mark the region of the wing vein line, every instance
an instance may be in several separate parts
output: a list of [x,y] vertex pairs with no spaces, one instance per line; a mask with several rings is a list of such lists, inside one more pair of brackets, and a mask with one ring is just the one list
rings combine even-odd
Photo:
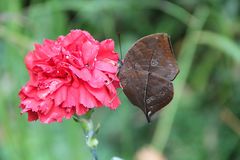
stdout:
[[149,71],[150,71],[151,62],[153,57],[153,53],[154,53],[153,51],[149,62],[148,68],[147,72],[148,70],[147,74],[148,72],[147,79],[145,84],[144,93],[144,104],[145,114],[148,121],[148,122],[152,121],[150,120],[150,116],[151,112],[149,115],[148,110],[148,109],[146,105],[146,101],[147,91],[149,78],[150,76],[149,77],[150,73]]

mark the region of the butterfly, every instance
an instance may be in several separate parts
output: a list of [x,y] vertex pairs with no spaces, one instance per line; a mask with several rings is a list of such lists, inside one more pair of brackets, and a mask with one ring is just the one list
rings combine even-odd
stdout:
[[169,104],[172,99],[174,94],[172,81],[173,81],[179,72],[176,60],[174,56],[169,36],[165,33],[157,33],[155,34],[148,35],[136,41],[134,45],[129,49],[124,59],[124,62],[120,68],[118,75],[123,91],[130,101],[133,104],[141,109],[144,113],[149,123],[151,121],[151,117],[154,113],[158,111],[168,104]]

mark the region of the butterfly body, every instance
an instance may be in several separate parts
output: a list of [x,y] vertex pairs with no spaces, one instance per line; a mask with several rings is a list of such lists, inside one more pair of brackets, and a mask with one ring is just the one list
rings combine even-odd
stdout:
[[140,39],[131,47],[127,53],[123,64],[120,68],[119,75],[120,81],[123,88],[123,91],[130,101],[144,112],[149,122],[152,115],[159,110],[168,104],[172,100],[173,96],[173,86],[172,82],[178,73],[179,71],[172,49],[168,34],[162,33],[151,34]]

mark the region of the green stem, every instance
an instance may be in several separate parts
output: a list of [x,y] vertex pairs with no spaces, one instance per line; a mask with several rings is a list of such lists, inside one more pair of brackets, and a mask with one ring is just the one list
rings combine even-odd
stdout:
[[94,127],[93,120],[92,122],[91,116],[93,112],[93,110],[91,110],[84,116],[79,116],[75,115],[74,118],[74,120],[80,124],[83,130],[85,136],[86,142],[86,144],[90,150],[90,151],[92,155],[92,159],[94,160],[98,160],[97,152],[96,150],[98,143],[98,141],[96,137],[95,137],[99,129],[99,124],[95,129]]
[[91,152],[93,156],[93,160],[98,160],[97,153],[96,154],[96,149],[91,149]]

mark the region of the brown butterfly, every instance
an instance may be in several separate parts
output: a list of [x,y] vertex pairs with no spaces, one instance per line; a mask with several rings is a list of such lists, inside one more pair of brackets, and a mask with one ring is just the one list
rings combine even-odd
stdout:
[[173,52],[169,36],[165,33],[158,33],[146,36],[138,40],[128,51],[124,60],[123,64],[120,68],[118,75],[125,94],[131,102],[133,104],[140,108],[145,114],[147,118],[148,122],[150,122],[150,119],[153,114],[168,104],[172,100],[173,96],[173,86],[172,82],[175,78],[179,72],[179,69],[176,62]]

